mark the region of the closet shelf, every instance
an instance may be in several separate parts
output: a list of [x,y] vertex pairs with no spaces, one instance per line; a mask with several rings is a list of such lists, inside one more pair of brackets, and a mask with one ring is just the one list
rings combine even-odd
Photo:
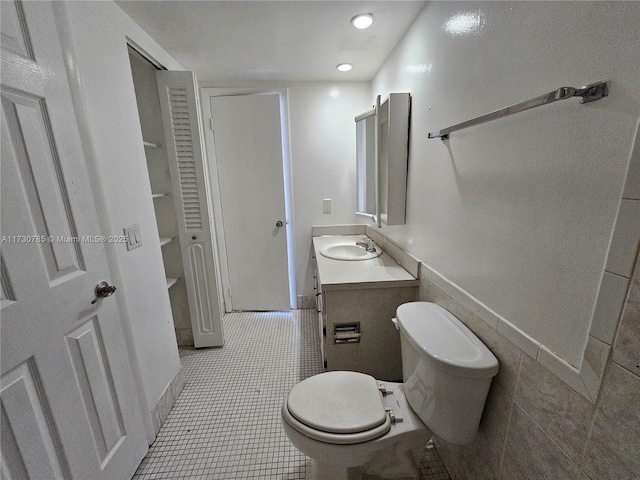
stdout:
[[175,285],[178,280],[178,278],[166,278],[167,289],[168,289]]
[[157,149],[161,148],[161,146],[151,142],[143,141],[143,143],[144,147],[148,148]]
[[167,244],[173,240],[174,240],[175,237],[160,237],[160,245],[161,247]]

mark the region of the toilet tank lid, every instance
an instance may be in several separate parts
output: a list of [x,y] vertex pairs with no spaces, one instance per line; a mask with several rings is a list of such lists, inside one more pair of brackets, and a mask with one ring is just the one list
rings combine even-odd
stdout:
[[470,330],[458,319],[449,312],[438,305],[428,302],[412,302],[401,305],[397,308],[396,315],[400,330],[414,347],[431,358],[439,370],[462,377],[471,378],[486,378],[495,376],[499,368],[497,359],[475,334]]

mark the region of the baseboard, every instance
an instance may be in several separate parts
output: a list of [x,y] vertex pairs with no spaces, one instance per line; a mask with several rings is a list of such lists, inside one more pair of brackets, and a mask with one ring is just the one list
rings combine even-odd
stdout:
[[180,367],[169,384],[167,386],[151,411],[151,415],[153,423],[154,433],[155,438],[166,419],[183,389],[185,384],[182,369],[182,367]]
[[297,309],[309,309],[316,308],[316,302],[315,295],[297,295]]

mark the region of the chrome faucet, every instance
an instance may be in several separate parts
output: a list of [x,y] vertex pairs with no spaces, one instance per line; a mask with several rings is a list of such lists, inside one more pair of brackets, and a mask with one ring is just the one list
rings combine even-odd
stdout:
[[374,252],[377,250],[373,241],[369,239],[368,239],[360,241],[356,241],[356,245],[364,248],[368,252]]

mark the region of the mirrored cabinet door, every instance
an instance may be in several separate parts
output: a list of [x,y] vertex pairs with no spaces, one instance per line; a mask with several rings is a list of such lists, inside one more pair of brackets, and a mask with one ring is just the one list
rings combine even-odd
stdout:
[[379,113],[380,119],[380,136],[378,160],[379,164],[379,188],[380,214],[382,223],[389,225],[400,225],[405,223],[408,156],[409,140],[410,108],[410,93],[392,93],[381,104]]
[[376,185],[376,118],[375,111],[372,110],[356,118],[356,140],[357,180],[357,212],[369,215],[376,215],[376,194],[377,190]]
[[387,225],[400,225],[405,223],[410,114],[410,93],[392,93],[381,103],[377,100],[375,108],[356,117],[357,203],[357,214],[369,217],[380,226],[381,222]]

